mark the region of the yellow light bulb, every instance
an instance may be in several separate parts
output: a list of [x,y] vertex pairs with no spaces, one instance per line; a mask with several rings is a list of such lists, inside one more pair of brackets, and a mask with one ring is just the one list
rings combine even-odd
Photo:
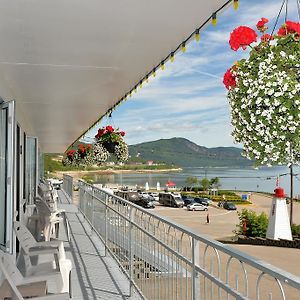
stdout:
[[153,77],[156,77],[156,72],[157,71],[153,70]]
[[137,90],[137,87],[135,86],[134,91],[136,94]]
[[186,51],[186,47],[185,43],[182,43],[181,48],[182,52],[185,53]]
[[148,76],[147,74],[146,79],[147,84],[149,82],[148,78],[149,80]]
[[161,65],[161,70],[164,70],[165,68],[164,62],[162,62]]
[[201,33],[197,32],[195,34],[195,39],[198,43],[200,40],[200,34]]
[[142,88],[142,80],[140,83],[140,88]]
[[212,25],[215,25],[213,26],[217,25],[217,16],[215,12],[212,16]]
[[132,91],[130,91],[129,96],[132,97]]
[[234,9],[237,10],[239,6],[239,4],[238,0],[234,0],[233,3]]
[[173,62],[174,62],[174,53],[171,53],[170,57],[170,61]]

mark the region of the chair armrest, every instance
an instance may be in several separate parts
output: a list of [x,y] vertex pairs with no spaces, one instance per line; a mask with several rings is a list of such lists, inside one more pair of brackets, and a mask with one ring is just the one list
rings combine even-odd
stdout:
[[52,213],[59,214],[65,212],[65,209],[58,209],[54,212]]
[[63,242],[64,241],[58,240],[53,240],[49,241],[46,241],[38,242],[33,246],[34,248],[43,247],[60,247]]
[[36,208],[36,205],[34,204],[28,204],[27,203],[26,208]]
[[29,256],[33,256],[47,254],[58,254],[58,249],[53,247],[49,247],[45,248],[41,247],[33,247],[29,249]]
[[40,297],[34,297],[33,300],[69,300],[70,298],[69,294],[67,293],[62,293],[60,294],[53,294]]

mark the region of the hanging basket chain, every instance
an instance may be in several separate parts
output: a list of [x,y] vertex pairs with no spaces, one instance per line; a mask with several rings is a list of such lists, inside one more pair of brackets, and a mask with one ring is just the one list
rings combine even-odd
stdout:
[[286,4],[286,0],[283,0],[281,7],[277,16],[276,19],[273,29],[272,30],[271,35],[272,37],[274,33],[276,28],[281,14],[284,6]]

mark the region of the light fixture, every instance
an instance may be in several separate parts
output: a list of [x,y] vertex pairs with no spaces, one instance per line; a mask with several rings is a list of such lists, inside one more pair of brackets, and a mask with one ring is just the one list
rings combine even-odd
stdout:
[[239,6],[239,4],[238,0],[233,0],[233,5],[235,10],[237,10]]
[[140,81],[140,83],[139,87],[142,88],[142,81]]
[[199,29],[197,29],[195,33],[195,39],[198,43],[200,39],[200,36]]
[[145,78],[147,83],[149,82],[149,78],[147,74]]
[[213,26],[217,25],[217,15],[218,14],[214,13],[212,15],[212,25],[215,25]]
[[137,86],[134,87],[134,91],[136,94],[137,90]]
[[156,71],[157,70],[153,69],[153,77],[156,77]]
[[112,116],[112,111],[110,111],[109,116],[110,119]]
[[172,52],[170,56],[170,61],[173,62],[174,62],[174,52]]
[[162,60],[161,65],[161,70],[164,70],[165,68],[164,62]]
[[184,41],[181,45],[181,49],[184,54],[186,51],[186,46]]

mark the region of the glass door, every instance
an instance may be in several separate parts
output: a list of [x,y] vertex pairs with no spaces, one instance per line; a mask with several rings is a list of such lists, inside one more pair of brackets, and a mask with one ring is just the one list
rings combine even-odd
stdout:
[[8,252],[12,253],[13,249],[13,232],[12,228],[14,199],[14,179],[15,135],[15,105],[14,101],[0,103],[0,247]]

